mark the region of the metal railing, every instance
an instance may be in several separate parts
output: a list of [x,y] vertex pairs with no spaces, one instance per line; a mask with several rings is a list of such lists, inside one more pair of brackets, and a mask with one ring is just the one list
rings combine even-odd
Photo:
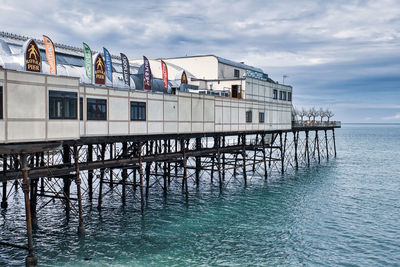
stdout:
[[295,127],[313,127],[317,126],[324,127],[341,127],[341,121],[313,121],[308,120],[304,121],[292,121],[292,126]]

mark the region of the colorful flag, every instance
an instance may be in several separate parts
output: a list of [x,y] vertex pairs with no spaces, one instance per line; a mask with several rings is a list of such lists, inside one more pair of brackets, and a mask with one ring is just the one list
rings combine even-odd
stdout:
[[129,88],[130,86],[130,67],[128,59],[126,55],[122,53],[120,53],[121,59],[122,68],[123,78],[125,83]]
[[87,77],[90,79],[91,82],[93,79],[93,73],[92,52],[88,45],[85,43],[83,43],[84,62]]
[[181,84],[188,84],[188,81],[187,76],[184,70],[181,77]]
[[54,45],[51,39],[48,37],[44,35],[43,36],[43,37],[45,49],[47,61],[49,65],[50,69],[50,74],[56,75],[57,73],[56,61]]
[[105,63],[106,75],[110,82],[112,83],[112,65],[111,56],[109,52],[106,48],[103,47]]
[[39,50],[37,45],[34,40],[30,39],[29,39],[23,44],[24,58],[25,62],[24,63],[24,67],[25,71],[40,72],[41,72],[41,58]]
[[104,61],[99,52],[95,58],[94,69],[95,84],[105,84],[106,77],[105,75],[106,69]]
[[144,89],[147,90],[151,90],[152,88],[152,76],[151,71],[150,64],[148,60],[145,56],[143,56],[144,62],[144,81],[143,79],[144,85]]
[[167,90],[168,88],[168,72],[166,63],[162,60],[161,59],[162,74],[162,78],[164,83],[164,86]]

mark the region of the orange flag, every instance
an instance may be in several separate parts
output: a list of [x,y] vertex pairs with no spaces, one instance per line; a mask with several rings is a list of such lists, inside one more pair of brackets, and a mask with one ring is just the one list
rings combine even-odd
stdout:
[[53,43],[50,38],[44,35],[43,36],[44,43],[46,54],[46,56],[48,63],[50,67],[50,74],[54,74],[55,75],[57,74],[56,61],[55,52]]

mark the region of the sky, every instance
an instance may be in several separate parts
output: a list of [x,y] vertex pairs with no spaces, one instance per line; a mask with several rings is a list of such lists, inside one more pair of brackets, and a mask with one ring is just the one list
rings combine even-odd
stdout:
[[145,55],[149,58],[164,58],[180,56],[212,54],[260,68],[274,80],[282,83],[285,74],[285,83],[293,86],[293,103],[296,108],[328,108],[335,113],[334,119],[346,122],[373,123],[400,123],[400,0],[321,1],[282,0],[278,1],[255,0],[245,1],[188,0],[184,1],[112,1],[38,0],[32,1],[0,0],[0,30],[41,39],[43,34],[47,35],[55,42],[80,47],[84,41],[94,50],[100,51],[104,45],[113,54],[125,53],[130,59],[139,58]]

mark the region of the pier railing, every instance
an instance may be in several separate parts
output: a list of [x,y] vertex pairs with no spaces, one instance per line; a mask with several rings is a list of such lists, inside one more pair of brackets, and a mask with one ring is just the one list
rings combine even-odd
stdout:
[[308,120],[304,121],[292,121],[292,127],[341,127],[341,121],[313,121]]

